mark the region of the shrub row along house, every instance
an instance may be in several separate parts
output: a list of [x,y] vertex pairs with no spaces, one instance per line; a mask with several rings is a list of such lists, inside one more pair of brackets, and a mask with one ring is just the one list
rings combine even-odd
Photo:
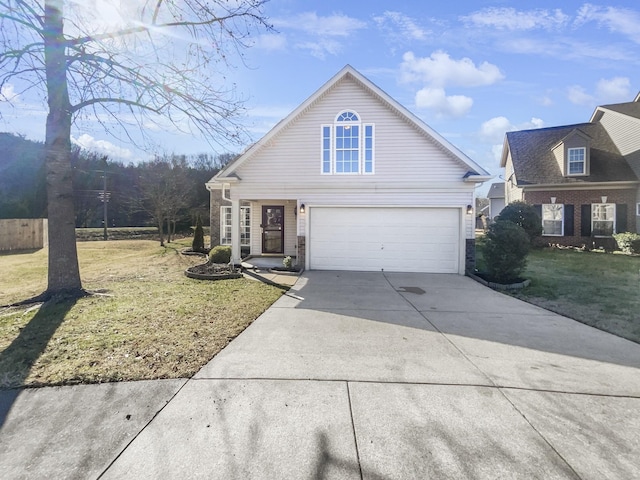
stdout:
[[294,256],[298,264],[308,269],[376,271],[406,271],[462,274],[474,262],[474,189],[478,184],[490,179],[491,175],[351,66],[346,66],[263,137],[207,183],[211,196],[211,245],[231,244],[233,262],[239,263],[244,254]]
[[500,167],[505,167],[505,202],[523,201],[536,206],[543,223],[543,238],[546,243],[580,246],[608,246],[614,233],[629,232],[640,233],[640,93],[634,101],[597,107],[589,122],[580,124],[511,132],[506,133]]

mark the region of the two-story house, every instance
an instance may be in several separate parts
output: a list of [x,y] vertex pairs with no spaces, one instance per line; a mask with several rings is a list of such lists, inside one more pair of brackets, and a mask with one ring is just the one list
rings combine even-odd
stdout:
[[640,93],[633,102],[601,106],[597,107],[588,123],[511,132],[505,135],[501,164],[505,169],[505,202],[523,201],[535,205],[542,219],[543,239],[546,243],[581,246],[607,243],[615,232],[640,232]]
[[346,66],[255,144],[210,180],[207,185],[212,197],[212,243],[231,244],[233,261],[239,263],[244,247],[251,256],[293,256],[298,264],[308,269],[379,271],[406,271],[462,274],[473,264],[474,242],[474,188],[492,176],[351,66]]

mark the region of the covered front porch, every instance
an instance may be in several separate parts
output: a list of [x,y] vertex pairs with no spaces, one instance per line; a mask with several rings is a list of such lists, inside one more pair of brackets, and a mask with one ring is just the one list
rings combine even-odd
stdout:
[[283,258],[289,256],[296,260],[302,259],[301,265],[304,265],[304,233],[299,233],[304,226],[300,218],[304,213],[301,208],[298,200],[289,199],[248,200],[237,199],[231,199],[231,204],[228,221],[224,227],[227,237],[232,248],[232,261],[237,265],[247,256],[265,264],[275,262],[281,267]]

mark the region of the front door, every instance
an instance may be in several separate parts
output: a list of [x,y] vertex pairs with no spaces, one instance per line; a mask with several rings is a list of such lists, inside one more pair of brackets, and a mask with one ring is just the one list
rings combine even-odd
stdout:
[[262,254],[284,254],[284,206],[262,206]]

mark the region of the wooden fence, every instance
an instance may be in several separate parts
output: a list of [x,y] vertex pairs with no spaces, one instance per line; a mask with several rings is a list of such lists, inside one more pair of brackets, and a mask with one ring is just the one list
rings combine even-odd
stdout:
[[47,219],[40,218],[38,219],[0,219],[0,251],[39,249],[48,245]]

